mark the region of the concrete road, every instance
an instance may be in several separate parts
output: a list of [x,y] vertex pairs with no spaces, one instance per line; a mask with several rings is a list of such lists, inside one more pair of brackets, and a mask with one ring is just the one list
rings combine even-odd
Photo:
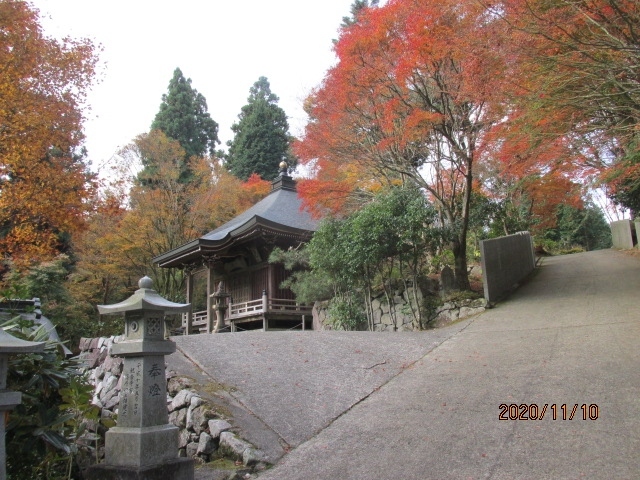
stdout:
[[[228,336],[218,352],[237,347],[235,363],[205,362],[200,365],[215,378],[224,376],[237,390],[231,394],[246,409],[252,411],[283,443],[287,452],[272,469],[260,475],[260,479],[517,479],[640,478],[640,312],[637,300],[640,289],[640,260],[609,250],[545,259],[533,277],[504,303],[472,319],[441,330],[411,334],[292,334],[263,334],[255,337],[252,356],[242,335]],[[188,350],[191,336],[177,343]],[[311,370],[300,367],[316,361]]]

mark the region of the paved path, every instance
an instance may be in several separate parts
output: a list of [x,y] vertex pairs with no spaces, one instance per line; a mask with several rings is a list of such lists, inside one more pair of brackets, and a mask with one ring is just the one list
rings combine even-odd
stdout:
[[[265,430],[280,438],[283,448],[293,447],[272,469],[260,475],[260,479],[514,479],[640,478],[640,309],[637,300],[640,289],[640,261],[612,250],[545,259],[533,278],[507,301],[473,319],[441,330],[411,334],[303,334],[221,335],[218,354],[210,351],[210,360],[195,359],[210,375],[235,385],[234,399],[262,420]],[[548,405],[543,420],[499,420],[500,404],[536,405],[539,413]],[[188,347],[195,337],[179,338],[179,348]],[[582,420],[584,403],[587,416],[597,416],[597,420]],[[562,420],[565,403],[567,420]],[[577,404],[573,420],[568,419]]]

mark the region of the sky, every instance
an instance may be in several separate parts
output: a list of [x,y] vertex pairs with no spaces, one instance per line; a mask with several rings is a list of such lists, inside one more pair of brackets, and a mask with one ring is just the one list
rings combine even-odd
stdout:
[[250,88],[262,75],[268,78],[272,91],[280,98],[279,105],[289,117],[290,133],[299,136],[307,120],[302,107],[304,98],[319,84],[336,59],[332,51],[332,39],[337,38],[342,17],[349,15],[351,0],[325,0],[321,2],[306,0],[108,0],[31,0],[32,5],[40,10],[41,24],[46,35],[57,37],[89,38],[102,47],[98,82],[89,93],[85,129],[88,158],[96,169],[141,133],[148,132],[176,67],[180,68],[184,76],[192,80],[192,86],[206,98],[210,115],[219,125],[220,148],[233,138],[231,127],[247,100]]

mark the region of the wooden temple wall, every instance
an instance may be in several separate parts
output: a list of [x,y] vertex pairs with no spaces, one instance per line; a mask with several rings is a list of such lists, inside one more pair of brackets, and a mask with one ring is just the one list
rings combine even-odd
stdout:
[[226,281],[226,289],[231,295],[234,303],[245,302],[261,298],[263,291],[267,291],[269,298],[288,299],[294,299],[293,293],[288,289],[284,289],[280,288],[281,283],[289,277],[290,273],[285,270],[283,265],[277,264],[270,265],[266,264],[256,269],[236,273],[229,276]]

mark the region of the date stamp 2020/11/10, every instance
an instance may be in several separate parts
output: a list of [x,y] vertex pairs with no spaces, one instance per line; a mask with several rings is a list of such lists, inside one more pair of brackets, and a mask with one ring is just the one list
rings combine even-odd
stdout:
[[555,404],[549,404],[539,405],[534,403],[528,404],[506,404],[504,403],[499,405],[499,420],[542,420],[546,415],[553,420],[597,420],[600,414],[600,410],[597,404],[574,404],[569,406],[565,403],[560,405]]

